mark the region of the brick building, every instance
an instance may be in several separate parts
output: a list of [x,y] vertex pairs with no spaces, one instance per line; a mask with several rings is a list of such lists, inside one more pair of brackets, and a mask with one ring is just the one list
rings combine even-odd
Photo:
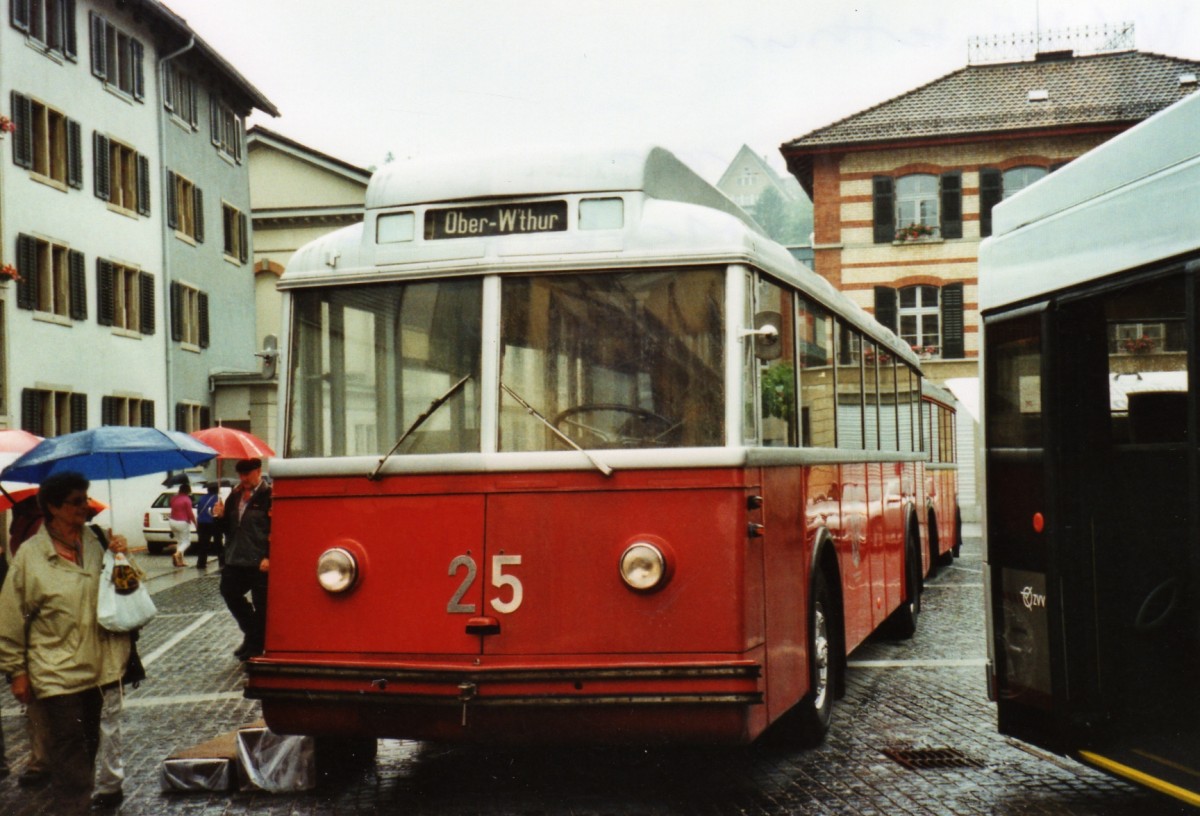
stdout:
[[[1026,61],[971,65],[782,145],[780,151],[814,205],[813,268],[907,341],[924,359],[925,376],[936,382],[977,377],[979,346],[977,263],[979,243],[991,233],[991,209],[999,201],[1195,90],[1200,62],[1131,50],[1078,57],[1070,51],[1042,53]],[[958,431],[959,485],[964,518],[976,518],[975,423],[966,411],[960,411]]]

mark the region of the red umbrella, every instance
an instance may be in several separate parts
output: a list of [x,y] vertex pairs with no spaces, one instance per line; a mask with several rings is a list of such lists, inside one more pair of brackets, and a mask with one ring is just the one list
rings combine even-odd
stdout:
[[[0,429],[0,468],[9,465],[22,455],[37,446],[44,438],[21,429]],[[16,502],[35,494],[38,488],[26,482],[0,482],[0,511],[7,510]]]
[[262,440],[250,433],[233,428],[219,426],[191,432],[192,437],[217,451],[217,459],[241,459],[271,457],[275,455],[274,451]]
[[24,453],[36,446],[43,438],[22,429],[6,429],[0,431],[0,453]]

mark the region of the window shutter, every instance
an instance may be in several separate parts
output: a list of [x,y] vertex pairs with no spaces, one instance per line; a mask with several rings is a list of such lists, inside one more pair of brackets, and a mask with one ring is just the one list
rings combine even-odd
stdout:
[[221,132],[219,110],[219,103],[217,98],[214,94],[210,94],[210,139],[212,144],[219,147],[221,143]]
[[193,187],[194,199],[194,213],[195,233],[194,238],[199,243],[204,242],[204,218],[203,197],[202,190],[198,187]]
[[44,421],[42,409],[42,392],[35,389],[22,389],[21,399],[22,413],[21,425],[22,429],[40,436],[44,436]]
[[76,0],[62,0],[61,9],[61,18],[63,22],[63,52],[65,57],[72,61],[76,61],[78,52],[77,45],[77,36],[75,15],[76,11]]
[[200,408],[200,429],[212,427],[211,418],[211,409],[207,406],[202,405]]
[[143,427],[155,427],[155,404],[153,400],[142,400],[140,407],[140,425]]
[[18,272],[22,279],[17,283],[17,307],[24,309],[32,310],[36,308],[38,296],[39,277],[37,273],[37,263],[36,259],[37,251],[36,239],[27,235],[19,235],[17,243],[17,262]]
[[182,403],[176,403],[175,410],[175,430],[182,432],[189,432],[187,425],[188,410],[186,405]]
[[1001,171],[994,168],[984,168],[979,171],[980,183],[980,237],[986,237],[992,235],[992,208],[1001,201],[1003,196]]
[[140,272],[140,290],[141,306],[140,313],[141,323],[140,330],[143,335],[153,335],[156,331],[156,315],[155,282],[154,276],[146,272]]
[[13,137],[13,158],[14,164],[27,169],[31,169],[33,165],[33,145],[32,104],[29,98],[14,91],[11,95],[12,102],[13,122],[16,128]]
[[71,431],[75,432],[88,429],[87,410],[87,398],[86,394],[78,393],[72,393],[70,396],[70,417]]
[[198,324],[199,344],[201,348],[206,348],[210,345],[209,322],[209,298],[207,292],[199,292],[197,296],[198,314]]
[[82,320],[87,320],[87,294],[85,265],[83,252],[76,250],[71,250],[68,254],[69,290],[70,294],[69,311],[71,319]]
[[150,174],[148,157],[139,153],[137,157],[136,173],[137,177],[137,211],[142,215],[146,216],[150,215]]
[[75,189],[83,189],[82,150],[82,141],[81,126],[79,122],[74,120],[67,120],[67,147],[68,157],[67,180],[69,186]]
[[889,287],[877,286],[874,289],[874,311],[876,320],[880,323],[894,332],[898,332],[897,321],[897,304],[898,294],[897,290]]
[[946,359],[962,359],[965,355],[963,309],[963,286],[960,282],[941,287],[942,346],[942,357]]
[[181,312],[182,302],[182,296],[180,283],[175,282],[171,282],[169,291],[170,301],[170,323],[171,339],[178,342],[182,340],[182,316]]
[[1051,164],[1048,169],[1048,172],[1052,173],[1060,169],[1070,163],[1070,160],[1066,160]]
[[98,257],[96,262],[97,280],[97,294],[98,298],[97,311],[97,321],[100,326],[112,326],[114,322],[115,302],[113,276],[114,267],[111,261]]
[[90,28],[91,68],[93,75],[103,80],[107,80],[107,62],[105,30],[107,25],[105,18],[93,11],[90,14]]
[[110,155],[109,150],[109,139],[101,133],[94,131],[94,157],[95,196],[107,201],[111,196]]
[[29,33],[30,27],[30,0],[11,0],[11,23],[13,27],[25,33]]
[[895,231],[894,180],[888,176],[874,176],[873,181],[873,205],[874,243],[890,243],[895,240]]
[[167,171],[167,188],[166,192],[167,204],[167,224],[169,228],[176,229],[178,226],[178,207],[176,181],[176,175],[171,171]]
[[131,38],[130,43],[131,53],[133,64],[133,95],[135,99],[140,101],[144,100],[145,90],[144,67],[144,47],[140,40]]
[[941,175],[940,183],[941,237],[945,239],[962,239],[962,192],[961,171],[952,171]]
[[238,217],[241,240],[239,254],[239,258],[242,263],[246,262],[249,256],[249,250],[248,246],[249,242],[248,224],[248,220],[245,213],[239,213]]
[[102,411],[101,420],[101,425],[106,426],[110,426],[118,424],[116,421],[116,410],[115,401],[113,397],[103,396],[101,402],[101,407]]
[[189,106],[188,115],[188,120],[193,129],[197,129],[199,121],[198,114],[198,88],[192,77],[187,76],[183,82],[188,89],[188,102]]

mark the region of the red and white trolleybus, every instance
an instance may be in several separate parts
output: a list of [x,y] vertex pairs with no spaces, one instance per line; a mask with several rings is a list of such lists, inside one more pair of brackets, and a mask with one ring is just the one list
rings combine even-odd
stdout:
[[934,408],[922,408],[921,372],[910,348],[761,233],[750,218],[668,152],[658,148],[623,153],[390,165],[371,179],[363,223],[320,238],[297,253],[279,283],[285,302],[283,458],[273,461],[274,503],[266,653],[249,664],[248,690],[275,731],[318,735],[484,741],[749,742],[776,721],[810,741],[822,737],[843,682],[846,654],[884,623],[911,635],[930,559],[955,546],[953,511],[945,508],[931,553],[925,440]]

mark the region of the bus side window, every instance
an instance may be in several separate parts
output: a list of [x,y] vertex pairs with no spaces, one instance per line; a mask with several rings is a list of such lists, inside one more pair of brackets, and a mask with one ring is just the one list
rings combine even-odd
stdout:
[[834,447],[836,443],[835,430],[835,398],[833,324],[831,316],[820,307],[798,298],[797,321],[798,348],[800,367],[801,444],[807,447]]
[[[838,333],[837,346],[837,448],[859,450],[864,448],[864,425],[863,346],[862,337],[838,321],[835,325]],[[871,376],[873,380],[875,370],[871,367]]]
[[781,349],[779,358],[758,362],[762,442],[764,446],[793,446],[797,444],[796,399],[793,330],[792,294],[772,282],[760,278],[757,288],[756,313],[771,312],[783,316],[780,331]]

